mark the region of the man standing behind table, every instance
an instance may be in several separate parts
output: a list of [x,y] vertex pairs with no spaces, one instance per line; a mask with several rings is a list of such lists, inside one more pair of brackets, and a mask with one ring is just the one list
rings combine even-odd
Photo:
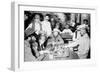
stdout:
[[[32,32],[30,34],[34,33],[34,31],[36,35],[38,35],[41,29],[41,26],[40,15],[36,14],[34,18],[34,20],[32,20],[32,21],[26,29],[25,31],[29,30],[27,29],[32,29]],[[29,34],[29,33],[28,32],[28,34]]]
[[45,15],[44,17],[44,21],[41,22],[42,26],[42,30],[47,36],[48,38],[50,36],[52,32],[51,25],[49,21],[49,15]]
[[[36,14],[33,19],[33,20],[30,25],[26,28],[25,33],[27,36],[27,37],[34,36],[35,36],[36,40],[37,44],[38,42],[38,48],[39,46],[39,38],[40,32],[42,29],[42,25],[40,19],[40,15],[38,14]],[[39,48],[38,50],[40,50]]]
[[73,52],[74,48],[72,47],[78,46],[77,50],[76,54],[77,53],[80,59],[86,59],[87,57],[90,46],[90,40],[88,34],[86,32],[86,28],[82,28],[81,27],[80,32],[81,37],[68,45],[65,47],[70,47],[70,51],[71,49]]

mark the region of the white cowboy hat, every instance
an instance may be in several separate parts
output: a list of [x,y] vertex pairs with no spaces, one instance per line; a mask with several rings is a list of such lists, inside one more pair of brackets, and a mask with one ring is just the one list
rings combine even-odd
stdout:
[[59,32],[60,34],[60,30],[56,28],[52,31],[55,32]]
[[78,26],[77,30],[79,30],[84,29],[88,27],[89,26],[84,24],[79,26]]

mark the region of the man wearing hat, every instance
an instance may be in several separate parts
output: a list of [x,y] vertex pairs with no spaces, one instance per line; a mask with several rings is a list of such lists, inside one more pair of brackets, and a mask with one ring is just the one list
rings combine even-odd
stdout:
[[83,29],[87,29],[88,27],[88,25],[84,24],[78,26],[76,31],[74,32],[73,36],[73,40],[76,40],[80,38],[81,37],[80,30]]
[[64,42],[60,35],[60,30],[56,28],[55,28],[52,33],[51,39],[48,39],[48,44],[63,44]]
[[76,52],[78,55],[80,59],[86,59],[87,57],[90,46],[90,40],[88,34],[86,32],[86,28],[82,28],[84,27],[80,28],[80,37],[68,45],[66,45],[66,47],[70,47],[72,49],[69,49],[73,51],[74,50],[73,46],[74,47],[78,45],[77,51]]

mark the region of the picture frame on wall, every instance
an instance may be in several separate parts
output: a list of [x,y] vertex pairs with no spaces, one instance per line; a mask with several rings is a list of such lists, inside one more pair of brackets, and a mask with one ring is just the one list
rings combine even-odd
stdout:
[[75,66],[80,65],[80,66],[84,65],[88,65],[95,64],[95,50],[96,50],[94,46],[93,41],[95,37],[96,36],[92,34],[95,32],[96,16],[96,8],[92,7],[80,6],[80,7],[72,5],[66,5],[66,7],[55,6],[51,6],[35,5],[31,3],[25,3],[17,2],[13,2],[11,5],[11,39],[12,37],[11,46],[11,69],[15,71],[22,70],[26,70],[43,69],[59,67],[64,67]]

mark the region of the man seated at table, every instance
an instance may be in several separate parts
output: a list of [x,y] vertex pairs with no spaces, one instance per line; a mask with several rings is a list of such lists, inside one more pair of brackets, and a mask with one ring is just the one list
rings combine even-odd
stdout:
[[64,31],[63,29],[62,33],[70,34],[68,35],[73,35],[72,31],[69,29],[69,25],[66,25]]
[[76,53],[77,53],[80,59],[86,59],[87,57],[90,46],[90,40],[88,34],[86,32],[86,28],[80,28],[80,35],[81,35],[79,39],[76,40],[68,45],[66,45],[66,47],[70,47],[70,51],[71,49],[73,52],[74,48],[72,47],[78,46]]
[[39,46],[40,50],[44,50],[46,46],[45,44],[47,43],[45,43],[47,38],[45,33],[43,31],[40,35],[39,42]]
[[52,44],[52,45],[57,44],[64,44],[64,42],[60,35],[60,31],[59,30],[55,28],[53,31],[52,35],[51,36],[49,40],[48,38],[48,41],[47,45]]
[[65,29],[61,32],[61,37],[63,38],[65,43],[68,43],[71,39],[72,41],[73,35],[73,34],[71,30],[70,28],[69,30],[69,25],[65,25]]

